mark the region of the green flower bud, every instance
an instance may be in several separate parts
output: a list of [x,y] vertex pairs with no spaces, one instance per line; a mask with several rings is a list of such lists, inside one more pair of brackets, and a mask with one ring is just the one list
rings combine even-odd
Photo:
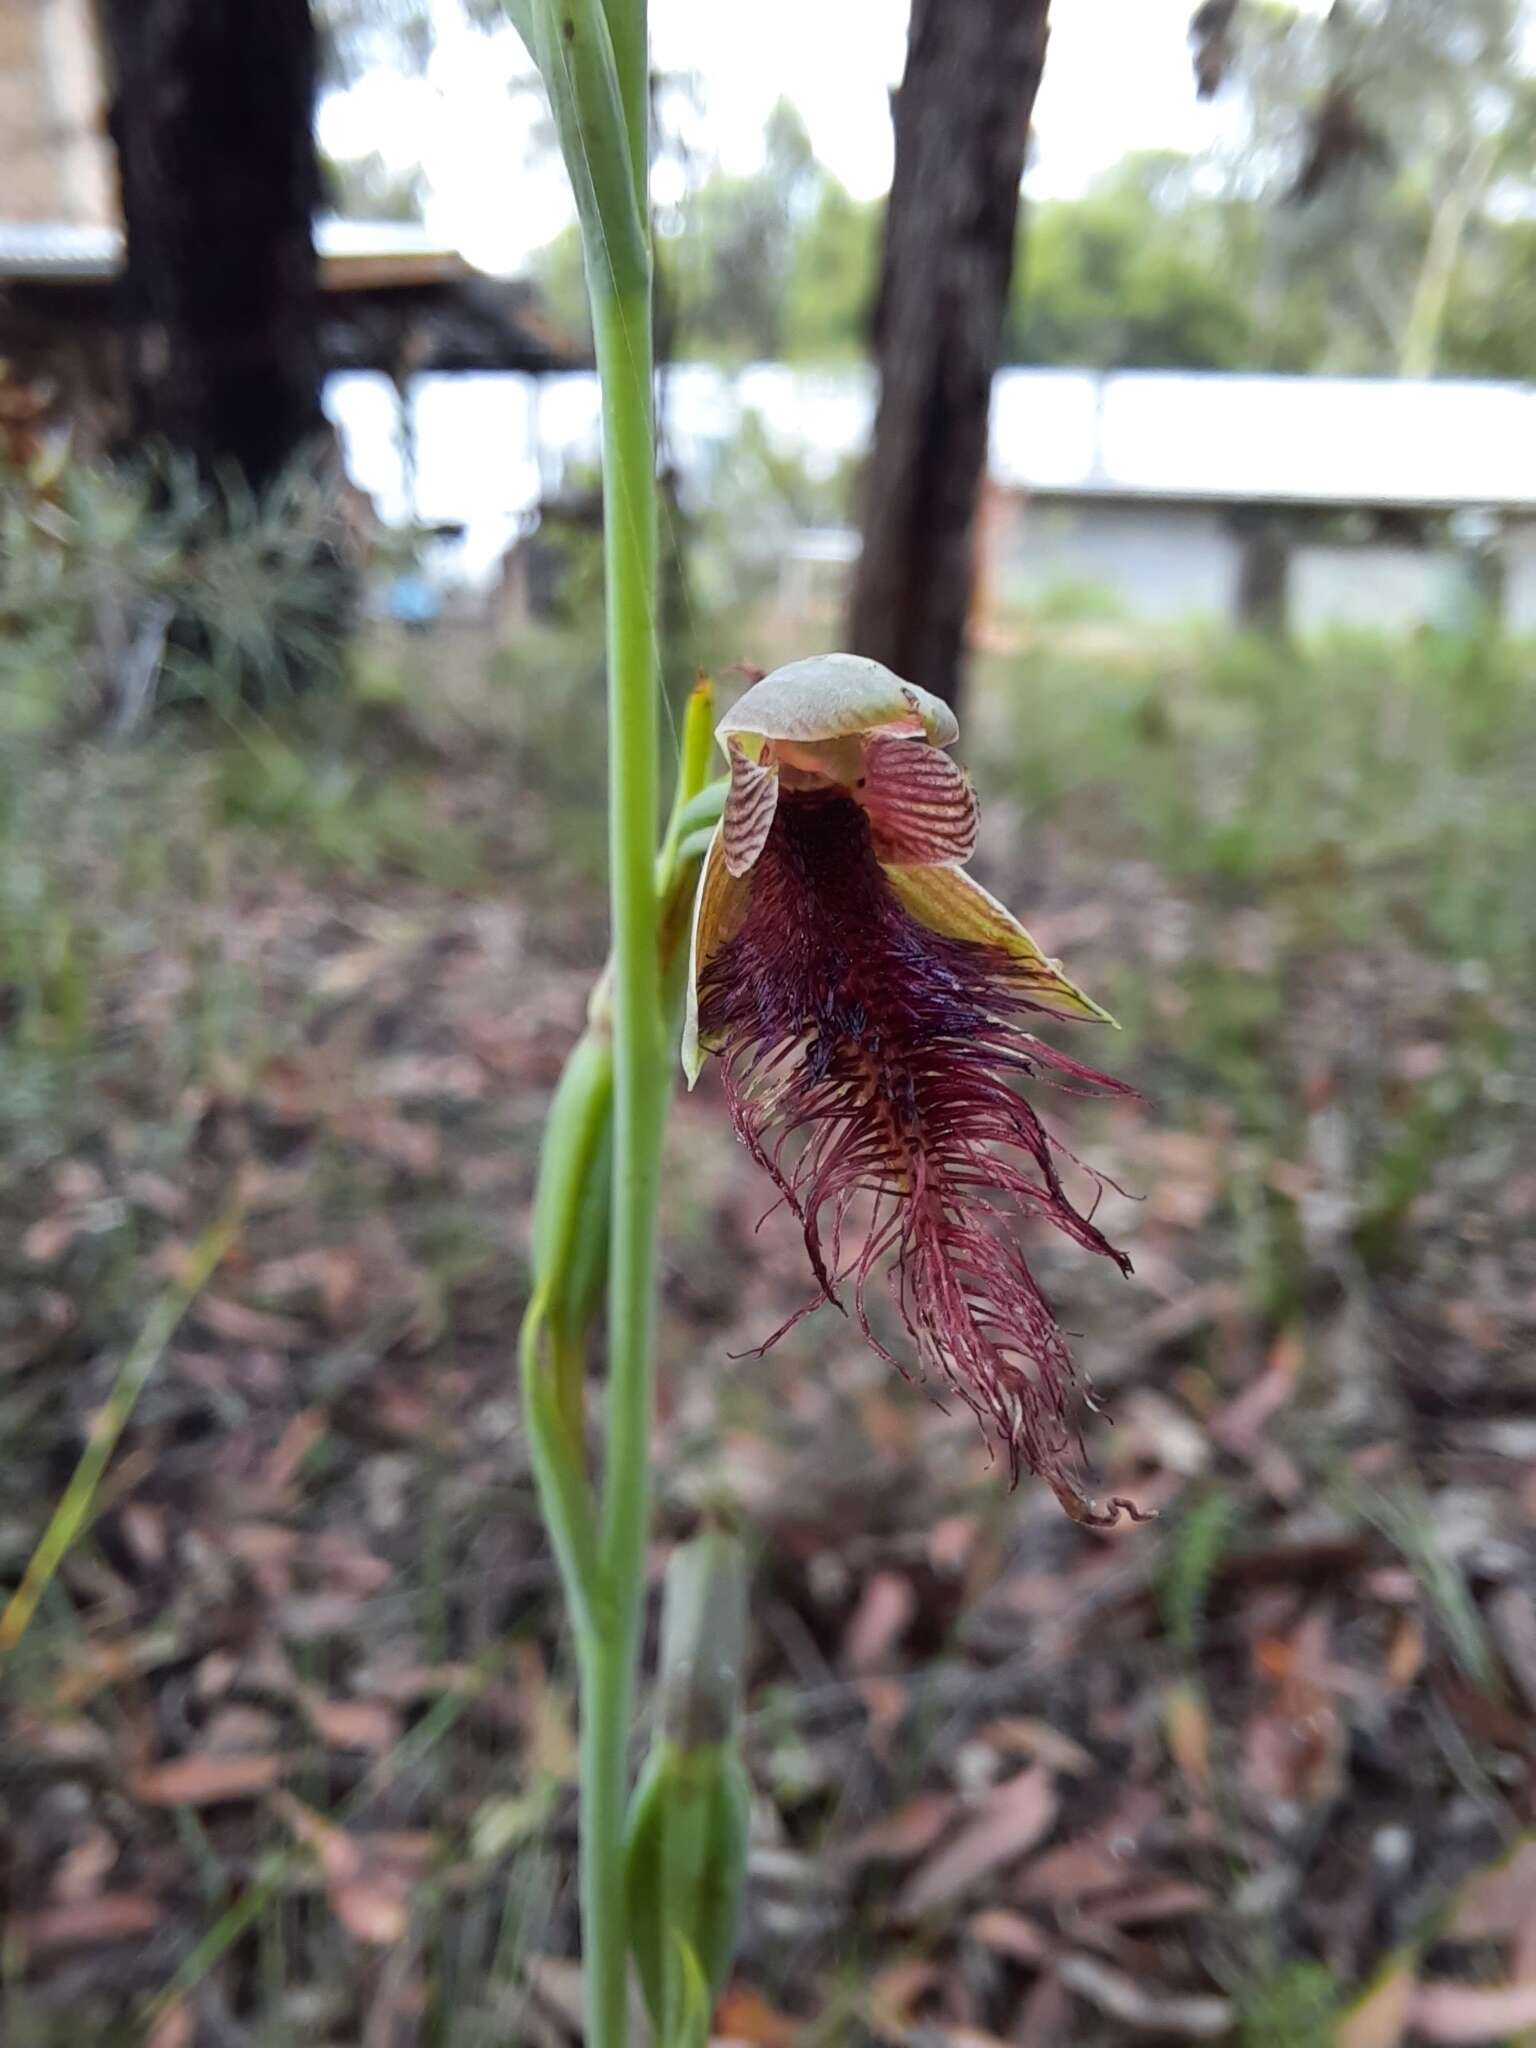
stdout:
[[[750,1787],[733,1738],[745,1642],[745,1566],[736,1540],[711,1531],[675,1551],[665,1585],[660,1680],[661,1730],[642,1771],[631,1808],[625,1861],[630,1938],[649,2012],[663,2048],[690,2048],[707,2037],[708,2017],[730,1967],[747,1864]],[[706,1991],[700,2025],[696,1978]]]

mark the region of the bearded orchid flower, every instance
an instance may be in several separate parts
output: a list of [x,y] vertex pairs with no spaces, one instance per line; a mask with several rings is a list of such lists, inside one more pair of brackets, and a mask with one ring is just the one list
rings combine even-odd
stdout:
[[1083,1247],[1132,1269],[1063,1186],[1060,1149],[1014,1083],[1048,1074],[1081,1091],[1133,1092],[1036,1037],[1037,1017],[1111,1020],[1044,954],[1014,917],[963,870],[976,845],[978,806],[968,778],[944,751],[959,735],[951,709],[870,659],[834,653],[793,663],[755,682],[716,729],[730,767],[729,795],[705,860],[696,901],[683,1062],[691,1087],[707,1053],[718,1055],[734,1129],[800,1222],[819,1293],[801,1316],[852,1283],[852,1308],[866,1342],[900,1367],[871,1327],[866,1294],[873,1274],[889,1259],[895,1302],[924,1368],[954,1388],[1007,1456],[1014,1483],[1025,1468],[1045,1478],[1073,1519],[1107,1526],[1128,1502],[1097,1508],[1081,1487],[1071,1360],[1064,1337],[1014,1238],[1021,1220],[1041,1217]]

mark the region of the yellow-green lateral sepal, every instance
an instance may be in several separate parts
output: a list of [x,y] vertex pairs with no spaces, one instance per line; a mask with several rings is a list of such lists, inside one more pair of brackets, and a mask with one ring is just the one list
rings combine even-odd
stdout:
[[873,659],[839,652],[802,659],[773,671],[747,690],[716,728],[716,736],[723,748],[734,734],[752,757],[763,740],[810,744],[859,735],[885,727],[918,724],[933,744],[947,747],[958,738],[958,724],[951,709],[933,694],[905,681]]
[[886,880],[910,914],[929,929],[946,936],[997,947],[1025,967],[1032,999],[1062,1014],[1115,1023],[1115,1019],[1066,977],[1059,962],[1046,957],[1029,933],[1006,908],[962,870],[952,867],[886,866]]
[[694,910],[681,1060],[689,1088],[695,1085],[704,1060],[698,1026],[698,982],[711,957],[738,929],[748,903],[751,885],[749,876],[731,876],[726,865],[722,825],[717,825],[703,861]]

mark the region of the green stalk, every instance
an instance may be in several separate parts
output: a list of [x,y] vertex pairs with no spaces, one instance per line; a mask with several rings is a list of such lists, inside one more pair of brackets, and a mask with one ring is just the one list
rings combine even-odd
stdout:
[[582,1656],[582,1881],[588,2036],[593,2048],[622,2048],[626,2039],[627,1967],[623,1845],[629,1782],[628,1752],[650,1512],[650,1432],[653,1397],[656,1218],[668,1076],[662,1027],[655,864],[658,832],[658,695],[654,639],[656,547],[649,271],[629,282],[590,265],[595,341],[603,404],[603,467],[609,697],[610,881],[613,973],[614,1141],[608,1327],[607,1424],[599,1535],[599,1602]]
[[642,214],[648,221],[649,111],[648,0],[602,0],[614,54],[637,201]]
[[[545,80],[581,223],[601,392],[608,685],[613,1130],[606,1437],[594,1528],[571,1431],[577,1419],[569,1385],[553,1401],[529,1399],[540,1481],[572,1613],[581,1682],[581,1889],[587,2042],[594,2048],[626,2048],[627,1948],[623,1848],[629,1785],[628,1756],[650,1508],[649,1443],[653,1390],[655,1236],[662,1130],[669,1078],[664,1042],[655,866],[658,848],[658,681],[655,649],[656,523],[652,405],[651,256],[647,198],[649,93],[646,0],[508,0]],[[535,1397],[540,1391],[536,1328],[525,1354],[525,1382]]]

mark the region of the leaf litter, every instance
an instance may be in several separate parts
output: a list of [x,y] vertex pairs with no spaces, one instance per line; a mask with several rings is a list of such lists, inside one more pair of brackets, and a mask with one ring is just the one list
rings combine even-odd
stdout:
[[[797,1332],[769,1364],[730,1362],[804,1290],[794,1233],[769,1222],[708,1085],[674,1119],[663,1273],[659,1549],[720,1505],[741,1513],[759,1542],[746,1746],[756,1799],[742,1955],[715,2024],[722,2041],[1084,2044],[1214,2039],[1267,2048],[1301,1969],[1322,1985],[1343,2048],[1496,2040],[1536,2024],[1536,1915],[1530,1873],[1536,1686],[1530,1348],[1536,1329],[1530,1188],[1500,1167],[1507,1132],[1473,1124],[1401,1202],[1354,1107],[1372,1091],[1440,1088],[1470,1057],[1444,1018],[1495,1033],[1499,999],[1457,995],[1453,969],[1384,923],[1362,948],[1318,935],[1312,897],[1276,902],[1268,942],[1292,971],[1284,1020],[1248,1018],[1269,983],[1240,965],[1247,909],[1167,863],[1124,861],[1106,892],[1084,839],[1043,826],[1029,840],[1041,936],[1078,929],[1073,962],[1108,997],[1139,985],[1148,1017],[1129,1038],[1150,1109],[1098,1114],[1093,1150],[1147,1200],[1113,1215],[1146,1285],[1115,1295],[1042,1248],[1042,1267],[1118,1424],[1088,1431],[1102,1483],[1162,1509],[1159,1524],[1108,1540],[1064,1525],[1030,1489],[1010,1499],[966,1420],[889,1381],[835,1331]],[[111,1048],[6,1200],[0,1411],[15,1451],[0,1520],[8,1584],[15,1585],[135,1332],[201,1222],[241,1190],[238,1238],[166,1348],[118,1442],[90,1520],[0,1673],[6,1827],[0,1882],[17,1971],[0,2005],[47,2047],[147,2018],[164,2048],[303,2022],[305,2040],[414,2039],[435,2001],[473,2041],[576,2040],[572,1711],[554,1579],[537,1522],[509,1360],[522,1294],[537,1123],[603,945],[599,894],[501,874],[476,898],[409,876],[360,885],[270,859],[193,906],[148,906],[152,944],[114,967]],[[168,1056],[194,953],[240,966],[251,1027],[179,1063]],[[495,816],[496,779],[463,758],[433,800]],[[1233,1109],[1260,1029],[1277,1118]],[[1231,1019],[1190,1051],[1191,991],[1216,987]],[[1001,806],[992,878],[1029,883]]]

